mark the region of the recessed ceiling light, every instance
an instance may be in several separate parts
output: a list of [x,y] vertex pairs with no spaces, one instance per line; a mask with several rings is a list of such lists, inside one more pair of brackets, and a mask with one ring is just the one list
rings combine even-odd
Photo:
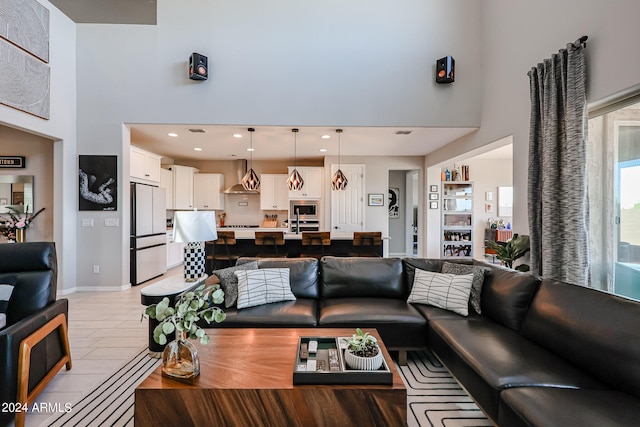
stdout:
[[326,152],[328,150],[324,148],[322,148],[318,151],[322,152]]
[[195,151],[202,151],[203,149],[199,147],[195,147],[194,150]]
[[255,150],[252,148],[247,148],[247,151],[253,152]]
[[323,135],[320,137],[323,139],[329,139],[332,137],[329,135],[325,135],[327,134]]
[[173,137],[178,137],[178,135],[179,134],[175,133],[171,132],[173,133],[168,133],[168,136]]
[[241,138],[242,136],[241,134],[235,133],[237,134],[233,134],[233,137],[237,138]]

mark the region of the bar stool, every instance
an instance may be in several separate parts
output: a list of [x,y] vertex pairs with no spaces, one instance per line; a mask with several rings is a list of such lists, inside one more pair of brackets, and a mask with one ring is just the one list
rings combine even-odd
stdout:
[[243,255],[234,251],[236,244],[235,231],[217,231],[218,239],[205,242],[205,250],[207,267],[211,267],[211,269],[205,268],[208,274],[217,269],[219,264],[224,262],[231,266],[235,265],[238,258]]
[[355,253],[350,253],[350,256],[363,257],[381,257],[380,252],[382,245],[382,232],[354,232],[353,247],[358,249]]
[[331,241],[330,232],[302,232],[302,238],[301,242],[302,246],[301,257],[310,257],[318,259],[322,258],[325,254],[325,247],[330,247]]
[[278,258],[287,257],[287,253],[281,253],[277,247],[284,247],[285,243],[284,238],[284,232],[280,231],[276,232],[261,232],[255,231],[255,245],[260,248],[256,257],[273,257]]

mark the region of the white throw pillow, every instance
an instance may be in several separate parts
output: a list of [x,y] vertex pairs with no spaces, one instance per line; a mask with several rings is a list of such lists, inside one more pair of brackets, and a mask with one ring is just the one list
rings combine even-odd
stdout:
[[8,307],[8,303],[14,288],[14,284],[0,284],[0,329],[6,326],[6,314]]
[[287,268],[282,269],[276,268],[266,268],[255,270],[245,270],[235,271],[234,273],[238,278],[238,291],[237,308],[239,309],[271,303],[283,301],[296,300],[296,296],[292,293],[290,285],[290,270]]
[[416,269],[414,284],[407,302],[428,304],[433,306],[452,311],[463,316],[467,316],[470,293],[474,275],[473,274],[461,275],[437,273]]

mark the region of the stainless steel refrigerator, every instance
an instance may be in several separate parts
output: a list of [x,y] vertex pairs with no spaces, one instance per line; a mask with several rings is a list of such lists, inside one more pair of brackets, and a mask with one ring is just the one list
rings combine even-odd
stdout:
[[130,245],[130,280],[132,285],[137,285],[148,280],[161,275],[166,272],[166,189],[143,184],[131,183],[131,222]]

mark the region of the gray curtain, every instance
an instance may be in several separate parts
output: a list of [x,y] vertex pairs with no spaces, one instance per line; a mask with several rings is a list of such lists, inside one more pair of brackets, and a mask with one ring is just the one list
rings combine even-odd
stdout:
[[588,212],[587,147],[587,127],[584,44],[578,40],[531,69],[529,73],[531,105],[528,198],[532,272],[546,277],[582,285],[589,285]]

